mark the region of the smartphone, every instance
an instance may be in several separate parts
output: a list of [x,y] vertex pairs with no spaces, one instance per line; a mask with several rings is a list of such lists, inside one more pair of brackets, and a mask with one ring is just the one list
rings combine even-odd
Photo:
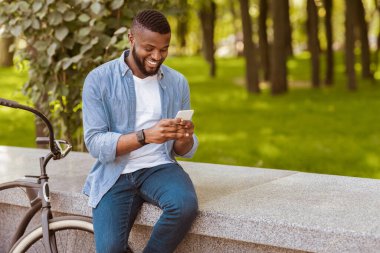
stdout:
[[175,118],[180,118],[184,120],[191,120],[192,118],[192,116],[194,112],[194,110],[182,110],[178,111],[178,112]]

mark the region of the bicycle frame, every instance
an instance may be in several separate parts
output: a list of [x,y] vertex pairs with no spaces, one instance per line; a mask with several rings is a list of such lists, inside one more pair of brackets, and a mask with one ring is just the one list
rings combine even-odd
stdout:
[[[19,223],[16,231],[12,237],[9,249],[18,241],[25,232],[31,220],[36,214],[41,209],[41,224],[43,228],[44,234],[43,236],[44,244],[50,252],[56,252],[55,240],[54,235],[49,233],[49,220],[53,218],[51,210],[50,199],[50,194],[48,182],[48,177],[45,173],[40,176],[30,176],[26,175],[25,178],[20,179],[10,182],[0,184],[0,191],[13,188],[19,188],[21,187],[26,189],[26,194],[28,198],[30,203],[30,207]],[[51,159],[54,155],[49,154],[45,157],[41,157],[40,160],[43,172],[45,169],[46,161]]]
[[[48,163],[52,158],[55,160],[63,158],[71,151],[72,147],[68,142],[61,140],[57,140],[54,138],[54,134],[52,126],[46,116],[33,108],[27,106],[21,105],[16,102],[0,98],[0,105],[28,111],[33,113],[44,121],[49,131],[49,138],[37,138],[37,142],[43,144],[49,144],[50,152],[44,157],[40,157],[39,161],[40,163],[40,176],[34,176],[26,175],[24,179],[21,179],[11,182],[0,184],[0,191],[2,190],[19,187],[24,187],[31,206],[21,221],[16,231],[11,240],[10,249],[24,233],[31,220],[40,209],[41,211],[41,224],[43,231],[43,242],[49,253],[57,253],[57,248],[54,233],[50,233],[49,228],[49,220],[53,218],[51,210],[50,199],[50,194],[48,180],[49,178],[46,172],[46,167]],[[62,151],[61,144],[67,145],[65,150]]]

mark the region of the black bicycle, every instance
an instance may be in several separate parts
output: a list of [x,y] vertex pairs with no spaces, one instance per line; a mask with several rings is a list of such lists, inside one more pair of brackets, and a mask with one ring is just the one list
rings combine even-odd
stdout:
[[[64,158],[71,151],[72,147],[67,141],[54,139],[54,132],[52,126],[47,117],[37,110],[33,108],[20,104],[16,102],[0,98],[0,105],[28,111],[33,113],[43,120],[49,131],[49,137],[37,137],[37,144],[49,144],[50,152],[44,157],[40,157],[40,176],[27,175],[23,178],[10,182],[0,184],[0,191],[12,188],[22,188],[26,193],[30,202],[30,207],[18,225],[14,235],[11,240],[10,248],[8,252],[16,253],[31,252],[46,252],[50,253],[67,252],[95,252],[95,247],[92,221],[89,217],[75,216],[62,216],[54,219],[51,210],[50,196],[48,180],[49,178],[46,172],[46,166],[51,159],[56,160]],[[31,220],[41,210],[41,224],[35,228],[26,233],[26,230]]]

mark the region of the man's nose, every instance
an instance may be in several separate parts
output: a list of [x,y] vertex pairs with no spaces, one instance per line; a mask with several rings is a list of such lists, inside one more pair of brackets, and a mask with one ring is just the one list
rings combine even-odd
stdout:
[[155,50],[151,53],[153,54],[151,55],[153,60],[158,61],[160,61],[162,58],[162,56],[159,50]]

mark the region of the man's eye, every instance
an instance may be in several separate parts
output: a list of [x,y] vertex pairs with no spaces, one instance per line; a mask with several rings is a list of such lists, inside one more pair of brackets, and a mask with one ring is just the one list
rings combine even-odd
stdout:
[[145,50],[149,52],[153,50],[152,48],[145,48]]
[[168,50],[168,48],[164,48],[166,49],[162,49],[159,51],[163,52],[167,52]]

